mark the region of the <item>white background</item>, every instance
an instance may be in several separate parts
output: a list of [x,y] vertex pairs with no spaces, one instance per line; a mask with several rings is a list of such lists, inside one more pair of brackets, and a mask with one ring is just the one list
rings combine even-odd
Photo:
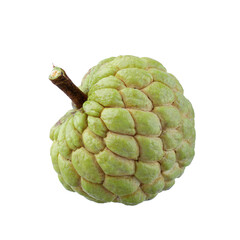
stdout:
[[[1,153],[0,178],[0,238],[4,240],[13,239],[105,239],[182,239],[186,240],[211,239],[240,239],[240,199],[239,195],[240,173],[240,145],[239,112],[240,65],[239,0],[177,1],[142,0],[100,1],[50,1],[4,1],[0,2],[0,82],[1,123],[0,128]],[[93,203],[74,193],[66,191],[58,181],[57,176],[52,167],[49,152],[51,142],[49,138],[49,129],[71,106],[70,100],[47,79],[52,67],[52,63],[65,69],[68,74],[76,84],[80,85],[81,79],[88,69],[104,58],[125,54],[150,57],[159,61],[179,79],[185,90],[185,95],[192,103],[195,109],[197,138],[195,158],[184,174],[169,191],[160,193],[155,199],[133,207],[114,203],[102,204]]]

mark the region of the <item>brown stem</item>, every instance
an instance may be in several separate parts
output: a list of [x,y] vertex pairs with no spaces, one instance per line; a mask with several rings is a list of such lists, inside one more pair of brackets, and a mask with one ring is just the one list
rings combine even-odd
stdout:
[[49,76],[49,80],[64,92],[72,101],[76,106],[78,109],[82,107],[83,103],[87,100],[87,95],[84,94],[71,80],[66,74],[64,70],[58,67],[55,67],[55,65],[50,75]]

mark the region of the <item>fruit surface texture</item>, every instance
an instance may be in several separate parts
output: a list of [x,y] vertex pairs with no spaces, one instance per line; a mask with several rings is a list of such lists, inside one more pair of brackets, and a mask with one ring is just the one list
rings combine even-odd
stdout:
[[53,166],[58,175],[60,181],[67,190],[74,191],[90,200],[101,203],[108,202],[118,202],[128,205],[135,205],[153,198],[162,191],[170,189],[175,184],[175,179],[181,176],[194,157],[195,136],[194,119],[194,110],[189,100],[184,97],[182,87],[176,77],[166,71],[162,64],[150,58],[140,58],[133,56],[121,56],[105,59],[94,67],[84,76],[80,89],[87,97],[80,108],[75,108],[66,113],[51,129],[50,136],[52,140],[51,155]]

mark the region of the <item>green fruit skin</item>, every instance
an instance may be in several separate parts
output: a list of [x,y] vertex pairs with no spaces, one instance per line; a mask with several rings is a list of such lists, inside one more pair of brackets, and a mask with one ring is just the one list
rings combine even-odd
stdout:
[[179,82],[172,74],[168,73],[161,63],[149,58],[140,58],[133,56],[121,56],[105,59],[90,70],[83,80],[80,89],[89,96],[82,108],[68,111],[50,130],[50,137],[53,141],[51,149],[51,155],[53,166],[58,175],[60,181],[67,190],[74,191],[92,201],[100,203],[109,202],[117,202],[129,205],[135,205],[147,200],[153,199],[159,192],[170,189],[175,184],[175,179],[181,176],[194,157],[195,136],[194,119],[194,111],[190,102],[183,96],[183,89]]

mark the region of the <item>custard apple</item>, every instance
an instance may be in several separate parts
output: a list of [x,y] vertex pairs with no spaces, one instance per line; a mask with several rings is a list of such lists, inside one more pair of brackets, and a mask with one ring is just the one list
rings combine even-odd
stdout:
[[51,81],[63,90],[73,101],[74,108],[65,114],[52,128],[50,132],[50,137],[53,141],[51,149],[51,157],[54,168],[62,185],[68,190],[76,192],[90,200],[101,203],[110,202],[117,202],[129,205],[135,205],[155,197],[159,192],[167,190],[173,186],[176,178],[182,175],[186,166],[190,164],[194,156],[195,137],[194,118],[194,111],[192,105],[183,95],[183,89],[178,80],[172,74],[168,73],[163,65],[155,60],[146,57],[140,58],[128,55],[105,59],[88,71],[79,88],[74,85],[61,68],[55,67],[49,77]]

